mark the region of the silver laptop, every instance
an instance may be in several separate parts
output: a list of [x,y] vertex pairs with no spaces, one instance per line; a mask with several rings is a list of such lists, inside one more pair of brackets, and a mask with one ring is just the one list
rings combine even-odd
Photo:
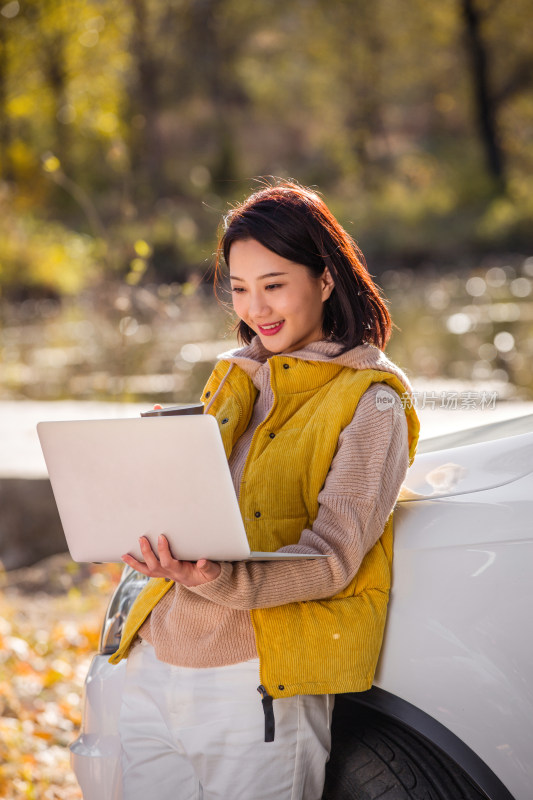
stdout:
[[250,550],[217,423],[211,415],[165,416],[144,419],[94,420],[39,422],[37,430],[71,557],[77,562],[118,562],[126,552],[143,561],[138,542],[139,536],[147,536],[156,552],[158,534],[165,534],[175,558],[194,561],[203,558],[226,561],[324,557],[289,553],[257,553]]

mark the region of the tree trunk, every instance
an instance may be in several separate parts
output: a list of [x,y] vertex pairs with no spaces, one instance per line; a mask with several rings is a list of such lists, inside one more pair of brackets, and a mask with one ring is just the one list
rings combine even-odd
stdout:
[[8,69],[7,44],[7,36],[5,31],[2,26],[4,23],[0,22],[0,179],[6,181],[10,182],[14,181],[14,171],[10,156],[11,134],[11,127],[10,120],[7,109],[7,91]]
[[43,70],[45,77],[54,99],[54,112],[55,154],[59,159],[65,172],[69,174],[73,172],[70,155],[70,132],[68,124],[61,121],[61,113],[67,102],[67,68],[65,62],[65,36],[59,32],[45,37],[42,43],[41,50]]
[[234,71],[234,64],[238,54],[238,48],[241,43],[239,32],[225,26],[231,26],[231,18],[227,16],[223,25],[225,0],[199,0],[191,5],[189,23],[190,51],[199,71],[198,82],[204,90],[213,110],[214,118],[213,132],[216,138],[216,151],[211,166],[211,176],[217,191],[221,194],[231,191],[231,185],[238,177],[238,164],[233,127],[233,116],[243,99],[236,81]]
[[142,180],[136,180],[138,199],[143,207],[150,206],[153,201],[164,193],[164,171],[163,166],[164,154],[158,124],[159,104],[159,81],[157,60],[151,46],[149,30],[149,14],[148,5],[145,0],[132,0],[131,5],[134,17],[134,28],[132,46],[132,53],[136,62],[136,90],[133,102],[136,113],[143,118],[143,125],[137,129],[138,137],[134,147],[133,158],[138,164]]
[[482,14],[476,6],[476,0],[461,0],[463,16],[465,23],[466,37],[471,65],[478,128],[485,153],[486,162],[489,173],[494,180],[497,190],[504,193],[506,186],[505,162],[504,154],[499,141],[497,126],[497,106],[490,90],[489,81],[488,52],[481,32]]

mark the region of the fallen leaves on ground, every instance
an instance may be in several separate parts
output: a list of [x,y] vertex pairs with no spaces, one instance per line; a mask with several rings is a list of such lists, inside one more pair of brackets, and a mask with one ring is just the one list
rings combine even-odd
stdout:
[[105,609],[122,571],[120,565],[84,565],[73,563],[67,555],[61,554],[28,568],[0,574],[0,800],[82,800],[82,793],[71,770],[68,746],[77,736],[81,718],[83,684],[90,662],[98,647],[100,631]]

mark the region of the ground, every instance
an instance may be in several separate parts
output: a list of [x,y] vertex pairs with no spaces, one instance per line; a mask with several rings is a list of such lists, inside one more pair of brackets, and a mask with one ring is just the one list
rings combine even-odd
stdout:
[[60,554],[29,568],[0,574],[0,800],[81,800],[82,795],[70,766],[68,745],[76,738],[81,719],[83,682],[91,659],[98,647],[100,628],[107,603],[122,571],[119,565],[81,565],[73,563],[67,554]]

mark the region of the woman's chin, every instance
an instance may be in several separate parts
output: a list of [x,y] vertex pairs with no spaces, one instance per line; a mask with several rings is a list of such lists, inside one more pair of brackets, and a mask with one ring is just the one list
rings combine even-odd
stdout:
[[264,349],[273,354],[278,354],[284,351],[281,346],[277,346],[272,342],[267,339],[260,337],[262,345],[263,345]]
[[280,340],[279,336],[269,336],[264,334],[260,331],[256,331],[256,334],[260,341],[263,347],[268,351],[274,354],[283,352],[283,344]]

